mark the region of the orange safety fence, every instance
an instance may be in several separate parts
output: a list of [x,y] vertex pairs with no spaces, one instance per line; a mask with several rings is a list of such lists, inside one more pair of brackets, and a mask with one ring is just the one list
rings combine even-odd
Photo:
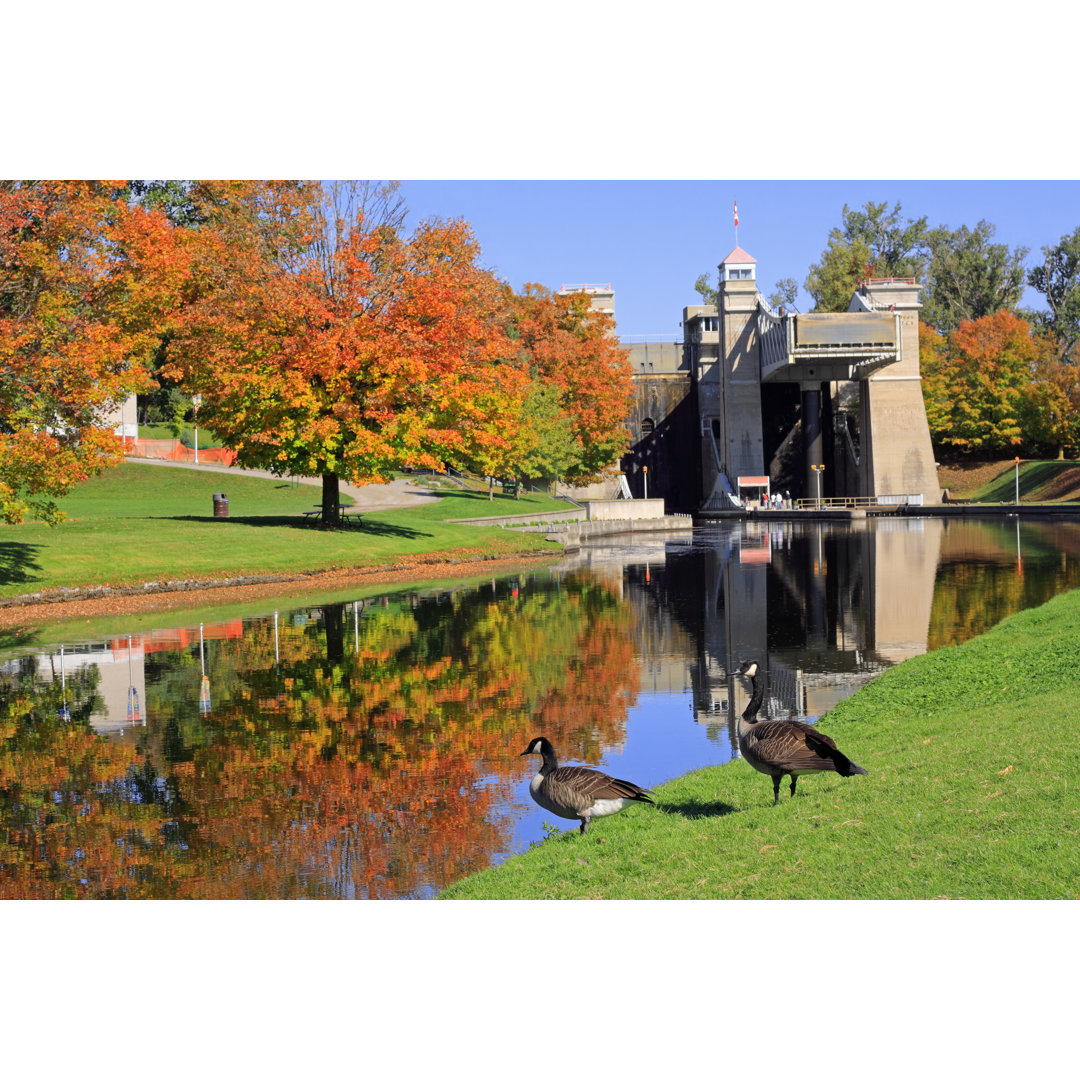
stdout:
[[[159,440],[125,437],[123,441],[125,445],[125,453],[130,457],[190,462],[195,463],[195,449],[184,446],[177,440],[163,439]],[[226,448],[208,448],[199,450],[198,463],[231,465],[235,462],[236,456],[235,452]]]
[[[200,639],[200,628],[196,626],[176,629],[146,631],[136,634],[110,640],[109,645],[114,659],[124,659],[132,648],[141,648],[144,654],[180,651],[198,643]],[[205,625],[201,627],[203,640],[240,638],[244,635],[242,619],[236,618],[225,622]]]

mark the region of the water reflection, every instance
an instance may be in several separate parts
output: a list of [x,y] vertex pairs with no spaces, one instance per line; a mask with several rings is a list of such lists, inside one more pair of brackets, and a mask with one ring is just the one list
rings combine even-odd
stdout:
[[564,761],[589,763],[652,785],[735,754],[732,719],[744,705],[745,690],[729,673],[748,655],[760,657],[768,677],[770,715],[814,718],[900,659],[963,639],[1079,583],[1080,527],[929,521],[783,524],[697,529],[691,540],[590,547],[554,571],[491,581],[478,587],[302,609],[0,658],[0,891],[3,897],[319,898],[424,896],[541,836],[544,812],[531,805],[519,753],[533,734],[546,733]]
[[[427,598],[405,597],[368,606],[339,604],[267,618],[134,638],[87,648],[61,683],[52,677],[52,657],[23,656],[5,664],[3,698],[8,716],[0,795],[0,888],[5,896],[193,897],[402,896],[421,894],[485,864],[490,852],[508,849],[516,811],[511,789],[519,776],[518,752],[535,728],[545,730],[576,759],[597,762],[605,749],[622,744],[627,708],[636,695],[629,607],[583,572],[560,577],[494,581],[487,587]],[[137,654],[146,701],[147,726],[130,724],[120,685]],[[66,693],[71,719],[61,720],[57,703]]]

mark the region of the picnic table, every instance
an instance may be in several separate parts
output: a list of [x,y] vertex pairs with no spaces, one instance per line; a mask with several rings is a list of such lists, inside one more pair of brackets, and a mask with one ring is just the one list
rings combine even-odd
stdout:
[[[342,507],[339,510],[342,524],[347,525],[354,521],[359,522],[362,516],[361,512],[358,508]],[[303,516],[307,519],[317,522],[322,520],[322,504],[316,506],[311,510],[303,511]]]

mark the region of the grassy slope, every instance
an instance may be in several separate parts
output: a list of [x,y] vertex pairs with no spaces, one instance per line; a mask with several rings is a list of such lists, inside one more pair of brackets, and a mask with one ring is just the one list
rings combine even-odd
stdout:
[[[950,491],[952,497],[980,502],[1013,502],[1016,495],[1016,477],[1014,460],[987,462],[966,462],[941,465],[938,471],[939,482],[942,488]],[[1020,498],[1022,502],[1080,501],[1080,463],[1054,460],[1050,461],[1022,461],[1019,468]]]
[[[450,524],[444,519],[565,509],[565,504],[535,494],[516,499],[498,493],[490,503],[485,494],[444,492],[422,507],[365,514],[361,526],[329,531],[313,526],[298,516],[317,502],[318,488],[281,481],[127,462],[81,486],[61,504],[70,519],[55,529],[39,523],[0,527],[0,598],[59,587],[130,584],[173,579],[306,572],[335,568],[389,565],[402,557],[455,551],[495,555],[549,549],[550,545],[537,534]],[[214,519],[212,494],[223,490],[229,499],[229,519]]]
[[833,709],[819,724],[871,775],[847,780],[829,773],[800,780],[797,796],[773,808],[771,781],[741,761],[694,772],[657,789],[657,808],[635,806],[615,817],[598,821],[584,839],[575,830],[545,841],[501,865],[457,883],[441,895],[450,898],[612,898],[759,899],[1079,898],[1080,884],[1080,590],[1014,616],[978,639],[906,661]]

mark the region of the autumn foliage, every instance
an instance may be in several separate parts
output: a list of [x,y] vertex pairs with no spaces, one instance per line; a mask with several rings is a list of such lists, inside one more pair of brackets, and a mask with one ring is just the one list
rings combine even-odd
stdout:
[[562,443],[544,466],[586,480],[617,459],[624,445],[631,375],[607,317],[589,313],[586,297],[557,297],[531,286],[521,298],[481,265],[479,245],[465,221],[425,221],[407,233],[396,185],[322,184],[312,181],[216,181],[176,185],[175,200],[137,200],[154,186],[91,182],[7,182],[0,186],[0,502],[5,518],[17,521],[29,511],[56,521],[54,498],[119,457],[121,446],[101,421],[131,393],[151,388],[147,367],[201,398],[200,421],[221,436],[243,465],[323,478],[324,521],[337,520],[339,483],[384,480],[400,467],[466,468],[489,475],[517,475],[539,445]]
[[586,483],[598,478],[602,470],[620,457],[629,443],[626,423],[632,400],[632,370],[626,349],[619,346],[610,314],[590,310],[588,296],[582,292],[562,296],[535,284],[527,284],[521,294],[509,296],[511,331],[523,352],[523,358],[533,376],[556,391],[559,411],[572,419],[573,452],[562,477]]
[[248,183],[199,187],[205,223],[184,238],[191,265],[190,296],[170,345],[164,373],[204,396],[203,419],[236,451],[242,464],[359,483],[385,479],[402,466],[438,467],[498,452],[517,414],[524,381],[501,321],[502,291],[496,279],[478,265],[479,248],[465,222],[424,223],[406,238],[398,229],[333,218],[325,209],[321,189],[313,184]]
[[147,386],[146,363],[158,344],[160,330],[179,303],[175,235],[163,216],[128,204],[119,185],[100,182],[0,181],[0,511],[7,522],[19,521],[29,514],[58,521],[55,500],[77,483],[119,459],[123,445],[104,424],[106,413],[126,396]]
[[1047,340],[1033,336],[1027,322],[1006,310],[962,323],[946,337],[920,324],[920,349],[924,399],[932,438],[938,445],[969,453],[1000,452],[1012,453],[1031,441],[1037,418],[1040,375],[1051,356]]

